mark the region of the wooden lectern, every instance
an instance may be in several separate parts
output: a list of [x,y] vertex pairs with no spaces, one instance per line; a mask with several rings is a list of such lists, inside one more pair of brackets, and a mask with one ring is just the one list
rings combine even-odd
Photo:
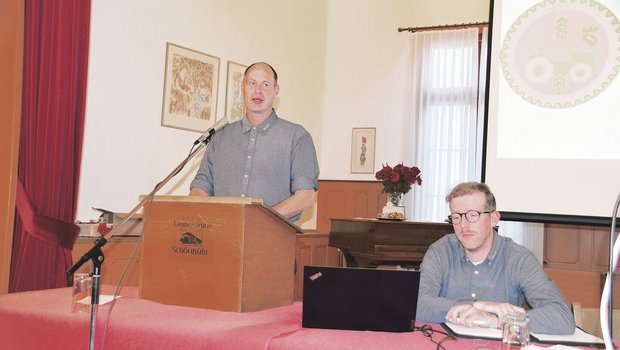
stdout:
[[162,303],[227,311],[245,312],[292,304],[294,292],[295,242],[297,233],[303,232],[299,227],[291,223],[272,209],[262,204],[261,199],[228,197],[156,196],[145,207],[143,216],[145,221],[142,241],[142,259],[140,283],[140,297]]

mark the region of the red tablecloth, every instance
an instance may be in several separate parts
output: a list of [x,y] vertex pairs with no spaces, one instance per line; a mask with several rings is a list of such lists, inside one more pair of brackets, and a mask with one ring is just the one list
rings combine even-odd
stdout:
[[[121,290],[121,296],[112,307],[108,304],[99,307],[97,316],[95,349],[100,349],[108,310],[112,309],[105,335],[104,348],[109,350],[120,349],[320,349],[356,350],[371,349],[407,350],[416,349],[436,350],[436,345],[420,332],[399,333],[310,329],[301,327],[302,303],[254,312],[239,313],[166,305],[137,298],[137,288],[126,287]],[[62,288],[39,291],[9,294],[0,296],[0,349],[18,350],[23,349],[88,349],[90,318],[90,312],[71,313],[71,288]],[[499,342],[471,339],[446,340],[443,345],[449,350],[470,350],[482,347],[498,348]],[[113,294],[111,286],[103,286],[103,294]],[[444,335],[436,333],[432,338],[438,342]],[[433,325],[438,330],[443,329],[438,325]]]

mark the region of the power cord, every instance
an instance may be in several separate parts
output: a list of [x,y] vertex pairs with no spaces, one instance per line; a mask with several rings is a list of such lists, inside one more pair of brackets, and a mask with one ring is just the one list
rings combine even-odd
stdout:
[[[431,341],[437,345],[437,350],[448,350],[442,344],[447,340],[457,340],[454,336],[444,331],[437,330],[433,329],[430,324],[425,324],[419,327],[415,326],[412,326],[412,330],[421,332],[424,336],[428,337]],[[438,333],[444,335],[438,342],[433,339],[433,333]]]

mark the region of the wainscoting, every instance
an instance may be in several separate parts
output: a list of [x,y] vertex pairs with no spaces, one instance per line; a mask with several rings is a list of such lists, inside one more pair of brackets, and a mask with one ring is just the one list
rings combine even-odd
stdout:
[[[342,266],[342,258],[337,249],[329,246],[329,219],[337,218],[374,217],[385,204],[386,198],[385,194],[381,193],[382,185],[376,181],[354,181],[320,180],[317,204],[317,230],[308,230],[303,234],[298,234],[296,238],[296,249],[295,254],[298,269],[295,278],[295,284],[294,295],[296,300],[301,300],[303,293],[303,267],[307,265]],[[112,238],[103,249],[106,259],[101,271],[101,284],[117,284],[128,262],[130,255],[138,243],[139,237]],[[141,260],[141,247],[138,246],[129,266],[122,285],[138,286]],[[79,238],[75,245],[72,254],[74,262],[92,247],[94,238]],[[87,272],[90,268],[90,264],[85,264],[79,272]]]
[[387,198],[385,193],[382,193],[383,185],[378,181],[356,181],[334,180],[320,180],[317,203],[317,232],[329,232],[329,220],[333,218],[374,218],[382,209],[385,205]]
[[[545,271],[553,279],[563,292],[569,303],[580,302],[583,308],[598,308],[608,268],[609,254],[609,227],[599,227],[547,224],[545,228],[544,263]],[[614,278],[614,305],[620,305],[620,280],[617,274]]]
[[[608,258],[609,228],[562,225],[545,225],[544,264],[545,270],[561,289],[570,304],[576,300],[585,308],[598,308],[603,287]],[[305,234],[297,234],[296,255],[298,270],[295,279],[295,298],[300,301],[303,290],[303,266],[310,265],[342,266],[342,258],[337,249],[328,246],[330,218],[373,218],[387,202],[381,183],[377,181],[320,180],[317,204],[317,230],[307,230]],[[138,238],[114,238],[104,248],[107,257],[102,269],[102,283],[115,284],[123,271]],[[124,284],[137,287],[139,279],[140,248],[132,260]],[[73,254],[74,261],[91,248],[93,239],[80,238],[74,247]],[[620,280],[616,277],[614,281],[614,305],[620,305]],[[82,269],[88,269],[90,264],[86,264]]]

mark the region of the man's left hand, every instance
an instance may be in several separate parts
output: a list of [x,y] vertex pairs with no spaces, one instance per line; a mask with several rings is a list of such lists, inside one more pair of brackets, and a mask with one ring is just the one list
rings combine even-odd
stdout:
[[498,327],[502,321],[505,316],[512,313],[525,314],[525,310],[521,307],[517,306],[507,303],[503,303],[487,301],[476,301],[473,303],[473,307],[479,310],[483,311],[497,315],[498,321]]

